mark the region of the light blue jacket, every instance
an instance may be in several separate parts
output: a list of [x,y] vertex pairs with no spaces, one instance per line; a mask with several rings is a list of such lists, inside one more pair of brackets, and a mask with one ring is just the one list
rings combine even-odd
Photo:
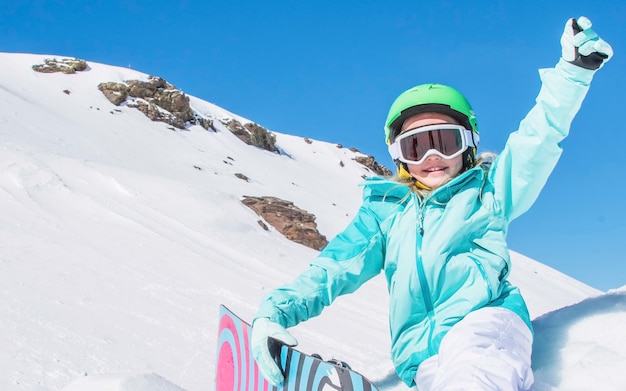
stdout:
[[541,70],[542,88],[536,100],[536,104],[520,124],[519,130],[511,134],[504,149],[490,167],[475,167],[457,177],[422,200],[405,186],[386,179],[370,179],[365,182],[363,204],[354,219],[345,230],[334,238],[312,263],[310,267],[293,282],[271,292],[261,304],[256,317],[267,317],[285,327],[291,327],[318,314],[338,296],[353,292],[365,282],[384,270],[390,295],[389,322],[392,342],[391,355],[399,376],[408,385],[412,387],[419,363],[438,352],[440,342],[450,328],[471,311],[487,306],[505,307],[514,311],[532,328],[528,311],[519,290],[507,281],[511,266],[506,237],[509,223],[529,209],[539,194],[561,154],[560,142],[568,135],[570,125],[586,94],[593,72],[572,65],[561,60],[555,68]]

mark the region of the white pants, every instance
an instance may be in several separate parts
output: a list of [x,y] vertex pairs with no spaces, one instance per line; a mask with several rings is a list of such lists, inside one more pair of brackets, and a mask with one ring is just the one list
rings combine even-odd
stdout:
[[453,327],[443,339],[438,354],[424,361],[419,367],[415,379],[418,391],[455,390],[481,390],[514,391],[530,390],[534,380],[531,366],[532,334],[528,327],[518,315],[508,309],[488,307],[472,312]]

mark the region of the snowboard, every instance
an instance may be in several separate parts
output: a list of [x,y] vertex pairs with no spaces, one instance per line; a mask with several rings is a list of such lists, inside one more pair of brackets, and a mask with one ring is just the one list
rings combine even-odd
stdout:
[[217,349],[216,382],[216,391],[372,391],[378,391],[376,387],[362,375],[350,369],[345,363],[336,360],[324,361],[317,355],[309,355],[287,346],[276,340],[270,340],[270,350],[284,371],[285,381],[277,387],[270,384],[262,376],[258,369],[251,352],[251,326],[228,309],[223,304],[220,308],[220,317]]

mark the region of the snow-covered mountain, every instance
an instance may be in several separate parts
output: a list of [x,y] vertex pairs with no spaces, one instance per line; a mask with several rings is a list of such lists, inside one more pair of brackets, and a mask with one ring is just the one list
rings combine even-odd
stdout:
[[[299,275],[318,252],[288,240],[274,228],[262,229],[259,216],[242,204],[243,196],[272,196],[282,198],[315,215],[318,230],[329,239],[346,226],[360,205],[362,178],[374,173],[353,159],[362,154],[326,141],[312,140],[273,132],[280,154],[245,144],[225,126],[230,121],[253,122],[203,100],[190,96],[190,106],[198,116],[213,122],[211,131],[197,124],[183,130],[152,120],[126,102],[115,107],[98,88],[99,83],[150,79],[138,71],[89,62],[86,70],[72,74],[35,72],[32,66],[54,56],[0,53],[0,308],[0,390],[213,390],[218,308],[222,302],[248,320],[267,291]],[[538,390],[619,390],[626,384],[626,362],[626,288],[605,294],[514,251],[511,280],[523,290],[536,324],[535,365]],[[388,353],[387,292],[383,278],[375,278],[355,294],[341,298],[321,316],[292,329],[303,350],[345,360],[384,390],[406,390],[395,375]]]

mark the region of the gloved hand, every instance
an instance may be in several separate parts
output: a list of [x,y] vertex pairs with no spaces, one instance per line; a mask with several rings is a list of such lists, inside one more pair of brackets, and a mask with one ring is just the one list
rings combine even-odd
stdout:
[[296,346],[298,342],[283,326],[277,323],[273,322],[268,318],[256,318],[253,323],[251,339],[251,347],[254,358],[262,375],[272,384],[276,386],[284,381],[284,377],[282,371],[273,359],[268,346],[268,338],[270,337],[279,340],[288,346]]
[[572,18],[568,20],[561,38],[562,54],[562,58],[566,61],[577,66],[587,69],[596,70],[600,68],[610,59],[613,54],[612,48],[606,41],[602,40],[592,28],[592,23],[588,18],[581,16],[576,20]]

